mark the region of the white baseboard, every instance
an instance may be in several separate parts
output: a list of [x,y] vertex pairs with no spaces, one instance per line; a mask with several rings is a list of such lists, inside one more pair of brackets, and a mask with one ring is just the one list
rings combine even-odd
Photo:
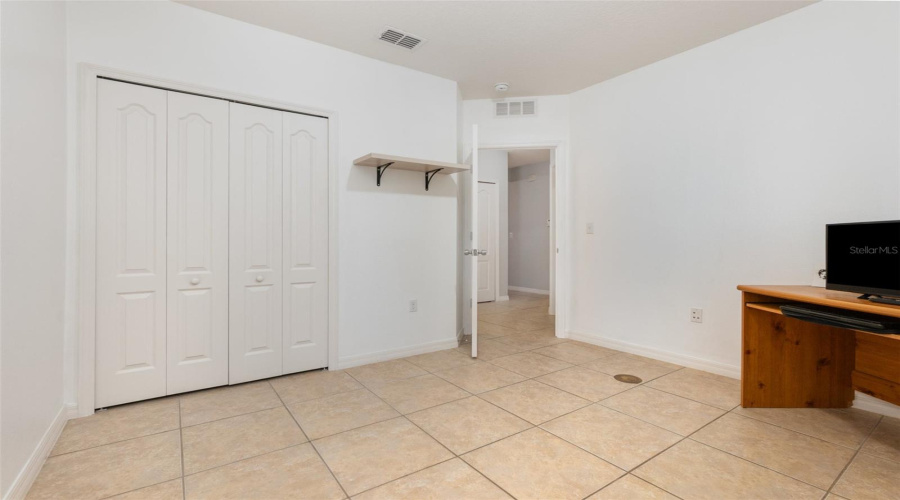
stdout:
[[855,393],[855,398],[852,407],[855,408],[895,418],[900,418],[900,406],[889,403],[857,391]]
[[508,286],[508,290],[512,291],[528,293],[543,295],[548,295],[549,297],[550,292],[549,290],[545,290],[529,288],[513,286]]
[[668,362],[740,380],[740,367],[700,358],[684,354],[667,351],[599,336],[594,334],[569,330],[567,333],[569,338],[580,341]]
[[510,301],[508,300],[510,300],[508,295],[504,296],[498,296],[496,300],[496,302]]
[[77,408],[75,404],[67,404],[62,406],[41,439],[33,452],[3,498],[5,500],[15,500],[24,499],[57,441],[68,420],[76,416]]
[[338,369],[343,369],[405,357],[458,347],[458,339],[455,337],[449,339],[436,341],[402,348],[393,349],[358,355],[348,356],[340,358]]

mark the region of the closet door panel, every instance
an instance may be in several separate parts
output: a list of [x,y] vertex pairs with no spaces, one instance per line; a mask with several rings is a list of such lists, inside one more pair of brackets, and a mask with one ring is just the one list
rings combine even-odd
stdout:
[[282,371],[282,121],[281,111],[231,103],[229,227],[230,271],[229,319],[230,355],[229,380],[231,384],[280,375]]
[[284,112],[284,180],[283,184],[284,202],[284,266],[285,270],[283,323],[284,327],[284,373],[310,370],[327,366],[328,312],[328,119],[293,113]]
[[168,361],[167,393],[171,394],[228,384],[228,142],[229,114],[228,101],[174,92],[168,92],[168,216],[167,357]]
[[95,404],[98,408],[166,395],[166,91],[106,80],[98,80],[97,181],[96,393]]

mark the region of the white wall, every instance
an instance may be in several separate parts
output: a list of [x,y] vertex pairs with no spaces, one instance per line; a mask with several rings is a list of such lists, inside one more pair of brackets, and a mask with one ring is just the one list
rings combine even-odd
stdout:
[[[508,152],[504,150],[479,150],[479,166],[478,181],[495,183],[498,187],[499,203],[499,253],[497,263],[499,270],[499,284],[498,297],[508,296],[509,274],[508,218],[509,195],[508,184],[509,169],[508,164]],[[482,249],[486,247],[485,243],[479,241],[478,248]],[[486,208],[479,206],[478,211],[480,212]]]
[[2,117],[0,121],[0,158],[2,181],[0,191],[0,253],[3,262],[0,271],[0,332],[2,413],[0,417],[0,471],[0,492],[4,498],[56,418],[63,409],[63,325],[65,278],[66,191],[65,61],[66,47],[66,7],[59,2],[0,2],[0,78]]
[[550,190],[549,161],[535,164],[519,166],[509,170],[509,233],[513,235],[509,239],[509,286],[550,292],[550,229],[547,223],[550,217]]
[[[148,75],[337,111],[339,120],[339,212],[340,356],[342,365],[359,363],[407,349],[434,348],[455,341],[457,202],[454,178],[438,175],[426,193],[423,174],[387,170],[379,188],[375,184],[375,169],[352,166],[352,160],[371,151],[454,162],[457,155],[457,87],[455,82],[367,58],[174,3],[164,2],[75,2],[68,5],[70,131],[75,130],[77,64],[87,62]],[[418,298],[419,312],[408,313],[408,300]],[[70,148],[70,172],[75,174],[75,147]]]
[[[893,3],[822,2],[570,95],[574,204],[573,305],[570,330],[592,337],[637,345],[712,362],[710,368],[735,374],[740,362],[740,312],[738,284],[807,284],[824,259],[824,227],[825,223],[898,218],[900,177],[900,5]],[[704,324],[689,322],[690,307],[704,308]],[[585,223],[593,221],[597,234],[585,235]]]

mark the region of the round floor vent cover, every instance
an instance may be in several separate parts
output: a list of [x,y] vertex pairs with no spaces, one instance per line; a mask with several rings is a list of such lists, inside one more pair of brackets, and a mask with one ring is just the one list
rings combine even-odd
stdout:
[[642,382],[642,379],[636,376],[628,374],[618,374],[613,377],[618,381],[631,384],[637,384]]

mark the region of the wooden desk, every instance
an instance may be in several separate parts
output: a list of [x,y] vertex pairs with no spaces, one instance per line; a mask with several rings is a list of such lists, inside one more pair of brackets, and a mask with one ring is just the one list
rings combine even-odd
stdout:
[[847,408],[852,405],[855,390],[895,404],[900,404],[900,335],[882,335],[821,325],[783,316],[778,306],[787,303],[807,303],[900,318],[900,306],[878,304],[858,299],[856,293],[840,292],[809,286],[754,286],[742,285],[737,288],[742,291],[742,407],[781,407]]

